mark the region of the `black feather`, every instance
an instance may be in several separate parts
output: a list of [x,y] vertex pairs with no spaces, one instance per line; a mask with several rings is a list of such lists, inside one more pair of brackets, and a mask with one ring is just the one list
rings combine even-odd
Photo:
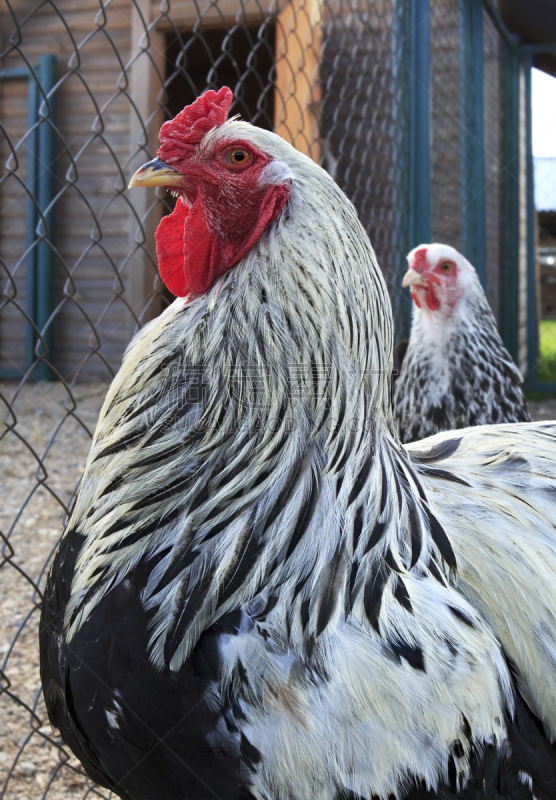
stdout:
[[388,485],[385,467],[382,455],[380,452],[381,466],[381,497],[379,511],[379,516],[382,514],[386,506],[387,499],[388,495]]
[[430,467],[423,465],[420,469],[421,472],[428,477],[436,477],[440,479],[453,482],[468,487],[472,486],[468,482],[448,471],[440,468]]
[[[110,545],[106,552],[111,553],[138,542],[142,539],[174,521],[183,513],[183,508],[177,507],[171,512],[165,515],[158,515],[147,524],[142,526],[132,533],[122,536],[120,540]],[[111,534],[122,530],[131,524],[129,518],[125,517],[116,523],[102,535],[102,539]]]
[[383,536],[387,528],[388,524],[387,522],[376,522],[372,532],[365,547],[364,554],[368,553],[369,551],[379,543]]
[[218,604],[219,606],[226,602],[238,589],[242,584],[256,564],[265,545],[264,539],[257,537],[251,523],[249,523],[245,546],[238,548],[239,555],[228,570],[228,576],[224,581],[218,597]]
[[420,521],[415,503],[410,501],[408,504],[408,520],[411,544],[411,555],[410,570],[414,567],[418,560],[422,549],[422,542]]
[[466,614],[459,609],[450,605],[448,607],[451,612],[454,616],[460,620],[465,624],[472,628],[476,628],[475,627],[473,620]]
[[318,481],[313,474],[309,494],[304,500],[298,513],[286,554],[286,558],[289,558],[306,531],[314,515],[315,508],[319,497],[319,492]]
[[386,566],[381,563],[376,570],[367,579],[365,584],[363,600],[365,612],[370,623],[375,630],[379,633],[379,618],[383,594],[387,584],[389,573]]
[[99,499],[104,497],[116,489],[124,483],[124,477],[121,475],[119,475],[111,481],[107,486],[99,495]]
[[355,513],[353,525],[353,535],[352,552],[355,553],[362,532],[363,526],[363,506],[359,506]]
[[356,477],[351,491],[349,496],[347,505],[350,506],[358,496],[362,490],[368,478],[374,458],[374,454],[371,452],[361,467]]
[[132,446],[134,444],[138,442],[148,433],[149,429],[145,428],[137,429],[127,436],[101,450],[94,458],[95,462],[100,460],[108,456],[113,455]]
[[206,571],[200,579],[194,582],[192,586],[184,585],[179,595],[184,601],[183,606],[175,616],[169,628],[164,646],[164,657],[167,664],[169,664],[192,622],[202,607],[211,588],[217,567],[215,562]]
[[455,555],[449,540],[443,528],[433,514],[429,511],[427,512],[429,520],[431,535],[443,558],[452,569],[457,570],[457,563]]
[[403,580],[400,576],[397,576],[396,582],[394,590],[394,597],[407,611],[412,612],[412,606],[408,591],[406,586]]
[[200,555],[200,551],[191,548],[179,558],[176,558],[163,575],[158,583],[154,592],[159,592],[165,588],[179,575]]
[[338,603],[343,575],[344,555],[343,546],[339,545],[333,555],[331,560],[328,565],[322,580],[320,583],[322,587],[319,599],[319,609],[317,619],[316,632],[316,636],[319,637],[327,626],[334,613]]
[[423,651],[421,647],[417,645],[409,643],[403,640],[398,641],[389,641],[388,643],[392,651],[398,659],[404,658],[414,669],[425,672],[425,667]]

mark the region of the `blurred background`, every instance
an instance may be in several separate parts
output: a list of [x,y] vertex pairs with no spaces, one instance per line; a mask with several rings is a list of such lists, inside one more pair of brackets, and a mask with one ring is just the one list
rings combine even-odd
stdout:
[[370,236],[389,287],[398,339],[408,335],[411,305],[408,291],[401,288],[406,253],[415,245],[435,240],[453,245],[470,259],[480,275],[506,345],[523,372],[535,415],[556,416],[556,405],[545,400],[556,392],[556,12],[554,0],[150,0],[5,0],[0,11],[0,390],[0,486],[0,800],[62,800],[109,795],[90,784],[48,726],[40,692],[36,638],[40,592],[90,447],[90,440],[106,389],[134,332],[172,301],[158,278],[153,235],[160,218],[172,208],[171,197],[161,190],[126,191],[130,175],[157,152],[159,126],[205,89],[228,85],[234,92],[233,113],[281,135],[328,170],[355,205]]
[[6,379],[63,380],[71,384],[109,379],[135,329],[169,302],[157,278],[152,235],[161,216],[171,208],[166,193],[127,193],[127,181],[136,166],[155,155],[159,125],[208,87],[230,86],[236,95],[232,112],[281,135],[326,168],[353,201],[370,236],[389,285],[399,338],[408,332],[410,296],[399,288],[406,253],[420,242],[444,241],[463,251],[479,271],[508,348],[535,390],[542,381],[556,389],[556,372],[535,368],[540,354],[545,355],[550,326],[537,324],[553,313],[550,242],[553,238],[556,89],[556,10],[551,0],[312,0],[181,0],[159,3],[140,0],[38,2],[8,0],[1,18],[0,108],[1,112],[0,261],[4,283],[0,312],[0,377]]

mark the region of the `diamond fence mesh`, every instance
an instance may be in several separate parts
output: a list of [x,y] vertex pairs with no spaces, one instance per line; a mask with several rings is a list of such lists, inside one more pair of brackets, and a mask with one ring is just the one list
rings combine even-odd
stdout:
[[[0,14],[0,159],[4,167],[0,184],[0,264],[3,294],[0,300],[0,400],[3,406],[0,459],[3,494],[0,509],[0,800],[110,797],[106,791],[93,786],[48,724],[39,684],[37,634],[41,590],[80,476],[106,389],[135,330],[171,302],[155,268],[154,231],[162,215],[171,210],[171,198],[159,190],[126,191],[131,173],[156,153],[158,127],[206,88],[232,87],[235,99],[231,111],[261,127],[272,129],[324,166],[353,201],[374,245],[397,310],[404,309],[398,289],[409,244],[408,231],[411,0],[166,0],[159,5],[149,0],[65,0],[53,1],[6,0]],[[432,236],[460,247],[462,202],[459,29],[457,0],[431,2],[431,106]],[[488,96],[485,101],[493,177],[487,188],[488,223],[497,242],[500,204],[495,175],[500,144],[500,57],[492,31],[488,38]],[[488,255],[499,263],[495,243]]]

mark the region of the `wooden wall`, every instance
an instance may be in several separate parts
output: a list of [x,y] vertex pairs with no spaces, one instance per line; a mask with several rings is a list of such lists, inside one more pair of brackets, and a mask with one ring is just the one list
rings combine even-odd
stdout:
[[[55,269],[55,303],[59,307],[54,326],[54,365],[66,379],[96,380],[108,378],[118,366],[129,335],[130,310],[121,295],[126,289],[125,262],[129,255],[129,203],[114,188],[125,189],[119,170],[129,157],[129,100],[118,86],[122,63],[129,59],[130,35],[130,0],[115,0],[101,15],[96,0],[59,0],[56,13],[48,3],[24,19],[34,4],[22,1],[13,3],[22,36],[19,51],[15,49],[0,64],[1,69],[25,66],[24,55],[33,66],[47,52],[56,55],[58,78],[62,81],[55,97],[58,131],[54,169],[59,196],[54,207],[56,245],[59,253]],[[1,222],[1,254],[7,270],[13,270],[25,251],[26,198],[14,176],[5,179],[0,191],[3,212]],[[0,83],[1,114],[6,123],[6,133],[22,158],[16,175],[24,182],[26,175],[25,143],[21,140],[27,126],[27,81],[8,80]],[[2,312],[0,367],[23,363],[22,342],[26,323],[20,314]],[[12,33],[13,21],[5,15],[0,21],[3,33]],[[18,292],[24,293],[24,267],[18,267]],[[8,148],[6,137],[2,137],[2,162]]]
[[[0,189],[0,285],[3,293],[0,302],[0,369],[7,371],[25,370],[25,347],[26,325],[24,315],[26,304],[26,264],[25,260],[26,240],[26,219],[27,197],[25,190],[28,160],[26,147],[22,146],[14,159],[5,135],[0,135],[0,157],[3,179]],[[14,142],[24,138],[27,127],[28,88],[26,80],[13,78],[0,82],[0,117],[3,128]],[[10,178],[4,166],[7,161],[16,174]]]
[[321,0],[292,0],[292,2],[282,3],[283,7],[276,16],[276,76],[275,131],[300,151],[319,163],[321,156],[321,150],[319,133],[321,96],[320,63],[322,56],[322,20],[323,10]]
[[[55,5],[13,0],[21,41],[0,64],[3,70],[37,63],[45,52],[56,56],[59,85],[55,92],[57,136],[55,165],[57,198],[54,206],[56,258],[53,363],[65,380],[106,380],[120,365],[122,353],[139,322],[160,311],[153,233],[163,212],[162,203],[153,190],[127,192],[127,182],[134,169],[154,155],[158,146],[157,132],[164,117],[167,42],[188,31],[241,24],[258,26],[265,18],[281,30],[277,39],[275,122],[281,134],[318,160],[320,154],[316,107],[318,100],[318,31],[320,0],[294,0],[293,6],[284,0],[270,10],[270,0],[242,0],[241,9],[238,0],[220,0],[217,8],[214,3],[176,0],[167,16],[150,0],[115,0],[100,12],[98,0],[61,0]],[[0,106],[6,125],[6,136],[0,136],[0,156],[5,163],[11,143],[20,155],[16,176],[8,176],[0,187],[0,255],[8,273],[15,272],[17,300],[25,303],[25,235],[26,199],[20,183],[26,180],[25,144],[23,139],[27,126],[27,81],[0,82]],[[15,365],[24,369],[25,318],[12,302],[0,313],[0,370]],[[9,37],[15,26],[6,12],[0,19],[0,29]]]

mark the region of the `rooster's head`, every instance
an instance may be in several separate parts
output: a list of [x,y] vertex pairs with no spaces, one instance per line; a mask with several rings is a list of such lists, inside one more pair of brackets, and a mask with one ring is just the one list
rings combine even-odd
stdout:
[[288,198],[291,174],[286,165],[258,145],[257,129],[247,124],[227,120],[233,97],[231,90],[224,86],[218,93],[209,90],[160,129],[161,144],[156,158],[143,166],[133,175],[129,186],[164,186],[179,197],[174,212],[162,219],[156,233],[156,246],[161,278],[173,294],[181,297],[192,293],[199,294],[208,291],[220,277],[243,258],[279,214]]
[[409,268],[404,277],[402,286],[411,286],[412,298],[416,306],[426,312],[436,312],[445,316],[450,316],[460,300],[466,293],[481,291],[474,267],[454,248],[446,244],[434,243],[432,244],[420,245],[412,250],[407,257]]

